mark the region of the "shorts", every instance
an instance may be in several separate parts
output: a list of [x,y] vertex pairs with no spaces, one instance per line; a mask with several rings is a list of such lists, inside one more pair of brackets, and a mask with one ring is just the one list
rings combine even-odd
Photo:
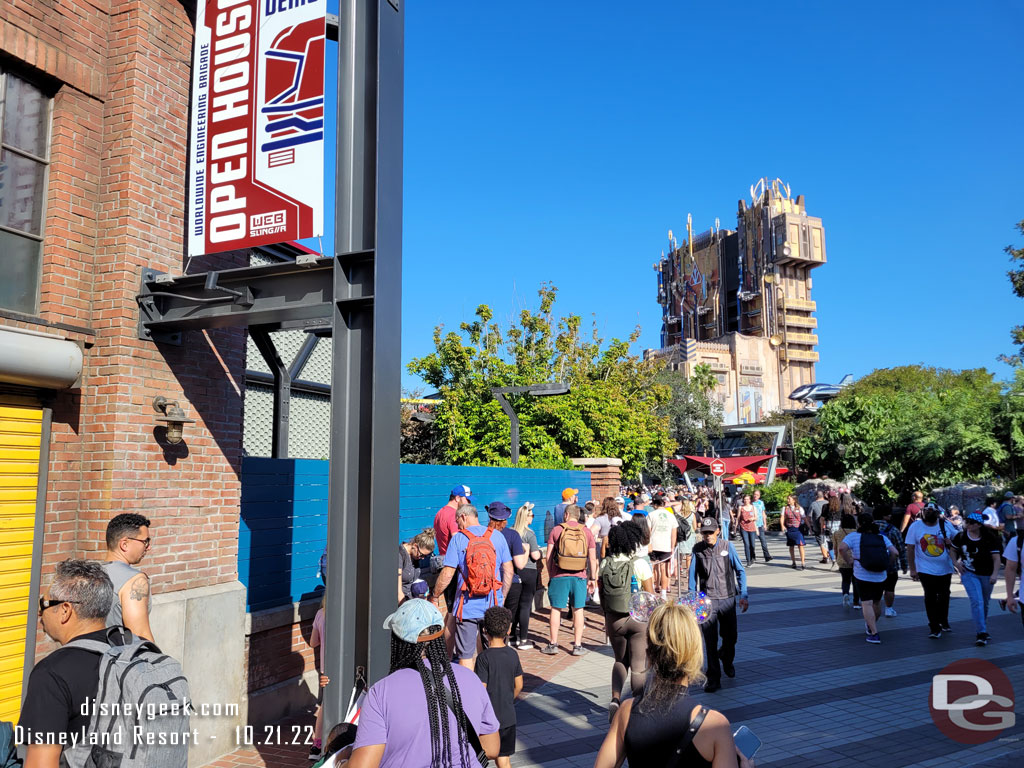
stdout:
[[814,534],[814,539],[816,544],[820,547],[826,542],[827,536],[820,534]]
[[898,571],[888,571],[886,581],[885,579],[883,590],[885,592],[894,592],[898,577]]
[[514,725],[499,728],[499,732],[500,745],[498,755],[500,757],[509,757],[515,754],[516,740],[516,725]]
[[450,613],[454,612],[455,608],[455,603],[457,596],[457,586],[458,578],[453,577],[448,586],[444,592],[446,611]]
[[671,559],[673,553],[669,552],[652,551],[650,554],[650,558],[652,563],[662,563],[666,562]]
[[455,654],[458,659],[471,659],[477,651],[477,640],[480,635],[480,631],[479,619],[464,619],[455,621]]
[[799,530],[799,528],[793,527],[786,527],[786,540],[787,546],[805,546],[805,541],[803,535]]
[[551,579],[548,588],[548,597],[552,608],[563,610],[569,607],[569,599],[571,594],[573,609],[585,608],[587,596],[587,580],[581,577],[571,576],[558,576]]
[[862,580],[854,576],[854,581],[858,591],[858,595],[862,603],[867,602],[873,602],[881,600],[884,589],[885,581],[874,582]]

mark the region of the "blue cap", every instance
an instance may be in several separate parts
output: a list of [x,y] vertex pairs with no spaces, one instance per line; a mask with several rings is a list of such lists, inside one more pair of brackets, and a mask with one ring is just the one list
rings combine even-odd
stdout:
[[472,503],[471,491],[468,485],[456,485],[449,494],[454,497],[465,497]]
[[485,507],[485,509],[488,514],[489,519],[500,521],[509,519],[511,514],[510,508],[502,502],[496,501]]
[[978,512],[972,512],[966,516],[965,521],[972,522],[980,524],[984,524],[984,518],[982,514]]
[[[420,642],[423,631],[433,626],[443,627],[444,621],[438,608],[428,601],[419,599],[412,599],[405,602],[393,613],[387,617],[383,626],[394,634],[400,639],[410,643]],[[434,638],[428,636],[421,641]],[[443,634],[443,628],[436,636]]]
[[410,591],[413,598],[426,598],[429,589],[429,586],[425,580],[421,579],[415,579],[410,586]]

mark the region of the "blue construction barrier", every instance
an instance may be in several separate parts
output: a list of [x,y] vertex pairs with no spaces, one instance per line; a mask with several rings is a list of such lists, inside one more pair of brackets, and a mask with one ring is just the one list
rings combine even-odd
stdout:
[[[239,580],[248,588],[247,605],[253,611],[292,603],[314,595],[321,583],[317,576],[318,562],[326,543],[329,462],[321,460],[245,457],[242,465],[238,565]],[[579,488],[581,500],[591,497],[590,472],[581,471],[401,464],[400,473],[399,533],[403,542],[433,524],[434,514],[445,504],[452,488],[459,484],[469,484],[483,521],[487,519],[482,507],[494,501],[503,501],[515,512],[526,500],[536,504],[533,526],[539,541],[543,536],[545,515],[561,500],[561,491],[567,487]]]

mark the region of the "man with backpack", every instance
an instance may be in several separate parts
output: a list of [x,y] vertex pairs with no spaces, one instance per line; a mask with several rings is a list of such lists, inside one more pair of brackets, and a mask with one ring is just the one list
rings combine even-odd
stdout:
[[898,557],[898,550],[888,538],[881,534],[871,512],[861,512],[857,517],[858,528],[855,532],[847,534],[840,544],[838,554],[842,561],[853,566],[853,576],[865,621],[866,643],[881,644],[876,622],[882,614],[881,603],[890,567],[894,566]]
[[[56,566],[53,582],[39,600],[40,623],[46,635],[62,646],[40,661],[31,672],[18,726],[18,741],[27,747],[25,765],[34,768],[83,767],[90,758],[95,765],[117,765],[129,768],[156,766],[186,768],[189,744],[196,736],[189,729],[188,685],[178,663],[160,652],[151,642],[135,638],[123,627],[106,627],[106,617],[115,598],[114,586],[100,563],[67,559]],[[172,744],[147,743],[160,734]],[[146,700],[147,692],[156,690],[161,695]],[[150,718],[147,707],[153,705],[156,715]],[[119,674],[106,673],[115,663]],[[110,681],[100,691],[99,680]],[[144,715],[136,720],[138,710]]]
[[908,565],[907,549],[899,529],[891,523],[891,508],[887,504],[874,507],[873,516],[880,533],[885,537],[898,549],[898,563],[894,562],[890,563],[885,584],[883,590],[885,609],[884,615],[891,618],[897,616],[894,606],[895,588],[898,578],[898,571],[900,567],[905,575],[908,571]]
[[596,543],[591,531],[580,523],[581,511],[579,506],[572,504],[565,508],[564,522],[553,528],[547,541],[547,566],[551,577],[548,589],[548,596],[550,604],[549,633],[549,644],[540,650],[549,656],[556,654],[561,611],[568,608],[572,611],[574,636],[572,655],[581,657],[586,652],[582,645],[584,626],[584,612],[588,591],[595,591],[598,568],[596,553]]
[[457,579],[454,603],[450,612],[454,617],[454,649],[460,665],[473,669],[482,618],[488,607],[502,605],[512,583],[513,573],[512,559],[506,539],[500,531],[479,524],[477,508],[466,503],[458,508],[456,515],[458,530],[451,538],[444,558],[442,571],[437,578],[430,601],[436,605],[453,579]]
[[949,552],[951,548],[950,536],[954,532],[940,516],[940,511],[937,505],[930,503],[924,507],[922,519],[913,522],[907,530],[906,543],[911,579],[921,582],[924,592],[925,606],[930,630],[929,637],[938,640],[944,632],[952,632],[948,618],[951,580],[954,568]]

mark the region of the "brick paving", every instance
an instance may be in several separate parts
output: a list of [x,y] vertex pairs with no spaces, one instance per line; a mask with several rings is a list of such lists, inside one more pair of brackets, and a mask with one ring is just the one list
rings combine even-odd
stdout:
[[[897,617],[880,619],[882,645],[865,644],[861,613],[840,606],[839,574],[815,563],[802,573],[790,569],[781,538],[768,538],[776,561],[767,565],[759,562],[749,570],[751,609],[741,617],[736,680],[724,679],[722,691],[709,695],[694,687],[692,697],[723,712],[735,726],[745,724],[764,741],[757,757],[757,768],[802,768],[849,763],[896,768],[1007,768],[1024,765],[1024,720],[994,740],[978,746],[961,745],[943,736],[932,722],[928,706],[931,677],[957,658],[982,658],[996,664],[1009,676],[1017,696],[1024,696],[1024,635],[1019,618],[999,611],[994,599],[1003,595],[997,585],[990,616],[991,646],[976,648],[965,591],[954,581],[950,618],[954,632],[937,641],[928,638],[920,586],[901,576],[897,589]],[[563,653],[548,658],[535,650],[521,652],[527,687],[517,705],[519,743],[512,764],[517,768],[589,768],[607,730],[607,705],[610,695],[611,653],[604,643],[602,618],[597,608],[588,608],[585,645],[592,651],[582,658],[569,657],[567,622],[560,636]],[[309,765],[304,748],[241,750],[211,764],[207,768],[295,768]],[[545,616],[535,614],[530,638],[538,645],[546,632]]]

